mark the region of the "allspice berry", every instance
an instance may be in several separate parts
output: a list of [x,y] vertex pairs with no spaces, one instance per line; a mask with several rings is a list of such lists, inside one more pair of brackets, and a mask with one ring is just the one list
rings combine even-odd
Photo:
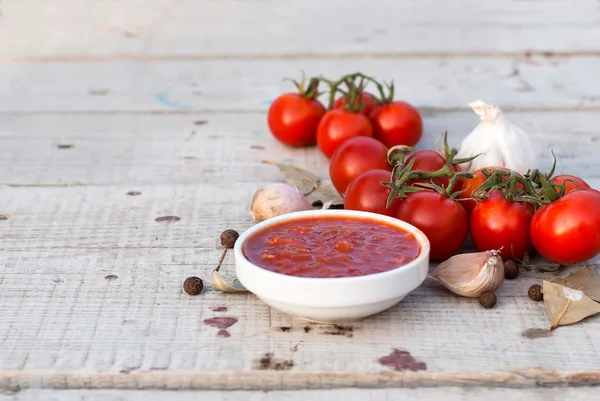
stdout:
[[196,295],[200,294],[203,288],[203,280],[197,277],[193,276],[189,277],[185,280],[183,285],[184,291],[190,295]]
[[221,245],[226,248],[229,249],[233,249],[236,242],[239,237],[239,233],[236,231],[232,229],[227,229],[222,233],[220,237]]
[[519,272],[519,268],[517,264],[512,260],[507,260],[509,261],[504,262],[505,277],[507,279],[514,279],[518,276]]
[[489,309],[493,308],[496,304],[497,300],[496,295],[491,291],[487,291],[482,294],[479,298],[479,302],[484,308]]
[[543,300],[542,286],[535,284],[531,286],[530,287],[528,291],[528,297],[534,301],[538,302]]

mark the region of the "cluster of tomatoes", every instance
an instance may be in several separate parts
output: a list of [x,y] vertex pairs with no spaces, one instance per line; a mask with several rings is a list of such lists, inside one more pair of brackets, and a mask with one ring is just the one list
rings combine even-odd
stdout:
[[[393,85],[387,86],[388,91],[377,81],[360,73],[346,75],[334,82],[321,78],[311,78],[306,89],[303,81],[296,84],[298,92],[282,94],[271,104],[268,114],[268,126],[274,137],[286,145],[300,147],[317,145],[325,157],[331,158],[339,147],[346,141],[352,138],[362,137],[371,138],[388,147],[399,145],[415,146],[421,138],[423,129],[421,117],[417,109],[407,102],[394,100]],[[329,87],[329,103],[327,107],[317,99],[320,95],[319,88],[323,84]],[[364,90],[364,81],[375,83],[379,91],[379,97]]]
[[[344,197],[344,208],[383,214],[408,222],[424,232],[431,244],[431,260],[444,260],[459,252],[469,236],[478,251],[499,250],[503,260],[520,261],[535,251],[552,263],[567,265],[587,261],[600,253],[600,194],[580,178],[569,175],[554,176],[537,172],[524,176],[501,167],[490,166],[472,173],[464,173],[460,165],[466,161],[454,160],[455,151],[446,145],[443,151],[427,149],[417,151],[407,156],[422,137],[422,119],[416,108],[406,102],[393,99],[393,85],[387,86],[388,94],[376,80],[359,73],[347,75],[335,82],[322,78],[312,78],[307,88],[297,82],[298,93],[287,93],[276,99],[271,106],[268,115],[268,125],[275,138],[290,146],[317,146],[330,161],[330,178],[337,191]],[[327,109],[318,99],[321,83],[329,85],[329,103]],[[379,97],[363,90],[363,79],[373,82],[379,91]],[[339,88],[346,84],[347,92]]]
[[[432,260],[444,260],[459,252],[469,236],[478,251],[499,250],[503,260],[522,261],[535,251],[550,262],[566,265],[587,261],[600,253],[600,193],[580,178],[570,175],[537,174],[537,178],[528,175],[524,176],[503,167],[486,167],[471,174],[460,172],[460,164],[452,164],[442,152],[427,149],[415,152],[406,159],[403,165],[415,178],[401,184],[403,196],[390,196],[394,180],[390,163],[386,167],[383,149],[377,158],[382,166],[369,169],[373,162],[372,155],[354,156],[352,162],[357,170],[364,169],[345,189],[345,208],[384,214],[407,222],[424,232],[431,244],[430,256]],[[350,149],[353,144],[361,146],[356,139],[342,146]],[[333,166],[332,179],[337,176]],[[445,172],[445,176],[437,176],[439,172]]]

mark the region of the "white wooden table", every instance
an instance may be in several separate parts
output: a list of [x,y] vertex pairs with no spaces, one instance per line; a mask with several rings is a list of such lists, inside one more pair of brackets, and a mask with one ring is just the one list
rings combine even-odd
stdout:
[[[550,166],[550,148],[559,158],[558,172],[573,172],[600,189],[600,2],[592,0],[566,1],[344,1],[338,10],[320,0],[287,1],[279,0],[1,0],[0,9],[0,213],[9,217],[0,223],[0,400],[190,400],[203,399],[226,400],[384,399],[455,400],[590,400],[599,398],[600,366],[600,317],[532,339],[523,334],[527,329],[548,327],[542,305],[527,299],[527,288],[545,276],[528,272],[501,287],[497,308],[485,311],[474,301],[457,298],[429,281],[393,309],[343,329],[307,324],[271,310],[252,295],[226,295],[209,289],[194,298],[182,292],[182,280],[194,274],[207,282],[219,256],[218,236],[226,227],[242,231],[251,225],[248,212],[251,195],[260,184],[282,180],[276,168],[259,163],[263,159],[290,162],[326,176],[327,162],[316,149],[292,150],[277,143],[268,132],[265,115],[270,101],[290,87],[283,77],[322,74],[333,78],[356,70],[395,81],[398,95],[421,108],[427,130],[419,148],[431,147],[444,128],[455,145],[478,123],[467,103],[477,98],[496,103],[536,139],[545,169]],[[377,362],[396,348],[427,364],[427,371],[396,371]],[[228,338],[216,337],[217,329],[202,322],[214,316],[236,317]],[[156,217],[178,215],[178,222],[157,223]],[[230,255],[223,266],[231,279],[233,260]]]

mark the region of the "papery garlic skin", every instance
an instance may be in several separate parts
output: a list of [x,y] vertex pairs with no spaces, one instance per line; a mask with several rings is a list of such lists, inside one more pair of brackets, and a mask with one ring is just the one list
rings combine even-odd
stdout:
[[284,183],[270,183],[259,188],[255,193],[252,200],[250,214],[257,223],[280,215],[298,211],[313,210],[312,206],[306,198],[299,192],[297,188]]
[[455,255],[438,265],[432,276],[440,282],[445,287],[449,290],[458,295],[466,297],[479,298],[485,291],[494,291],[501,286],[505,278],[504,269],[504,265],[502,259],[497,251],[487,251],[481,252]]
[[468,104],[480,118],[480,122],[474,130],[463,139],[459,148],[456,158],[467,158],[481,154],[473,160],[459,165],[463,171],[473,172],[486,167],[505,167],[523,175],[529,170],[538,169],[538,157],[533,143],[526,132],[508,121],[499,107],[484,102],[479,99]]

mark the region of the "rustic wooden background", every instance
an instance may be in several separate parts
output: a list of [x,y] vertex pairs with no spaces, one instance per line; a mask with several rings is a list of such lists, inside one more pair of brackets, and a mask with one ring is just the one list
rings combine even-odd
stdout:
[[[192,400],[198,396],[218,400],[390,399],[449,400],[475,399],[591,400],[599,391],[587,385],[600,383],[600,317],[541,336],[534,330],[548,327],[543,306],[527,299],[527,288],[548,275],[528,273],[502,287],[497,308],[485,311],[474,301],[457,298],[429,281],[393,309],[346,328],[305,324],[268,308],[252,295],[226,295],[207,288],[201,296],[189,297],[180,288],[185,277],[197,274],[207,282],[220,254],[217,237],[226,227],[243,231],[252,224],[248,212],[251,195],[260,184],[282,180],[276,168],[259,163],[264,159],[293,163],[326,176],[327,162],[316,149],[289,149],[276,142],[268,132],[265,115],[271,100],[292,87],[281,78],[317,74],[334,77],[356,70],[395,81],[398,96],[418,106],[425,120],[425,136],[419,147],[431,147],[443,129],[455,145],[479,122],[466,103],[478,98],[500,105],[510,119],[535,138],[544,169],[550,167],[550,148],[559,158],[557,173],[575,173],[600,189],[600,2],[592,0],[503,1],[349,0],[334,6],[321,1],[245,0],[0,0],[0,200],[0,248],[0,401],[59,400]],[[377,362],[395,349],[404,350],[427,365],[427,372],[397,372]],[[236,317],[227,339],[203,320],[217,316]],[[156,217],[178,215],[180,221],[158,223]],[[231,279],[233,260],[230,254],[223,266]]]

